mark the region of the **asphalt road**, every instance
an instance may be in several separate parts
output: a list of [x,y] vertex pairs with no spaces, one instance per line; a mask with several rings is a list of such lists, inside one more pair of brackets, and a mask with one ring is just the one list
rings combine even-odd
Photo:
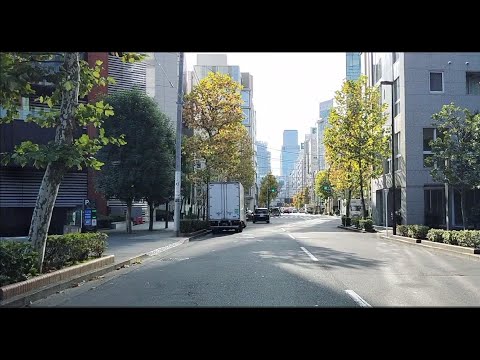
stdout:
[[102,306],[257,307],[376,307],[411,306],[480,306],[480,262],[419,247],[380,238],[379,234],[369,234],[346,231],[338,228],[339,219],[318,215],[288,214],[271,220],[270,224],[249,222],[242,233],[227,233],[208,236],[181,246],[167,257],[154,257],[140,264],[105,275],[102,279],[95,280],[35,302],[30,306]]

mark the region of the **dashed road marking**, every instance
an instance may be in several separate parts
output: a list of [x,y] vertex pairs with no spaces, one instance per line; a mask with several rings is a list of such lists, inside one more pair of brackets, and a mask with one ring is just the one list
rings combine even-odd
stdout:
[[358,295],[355,291],[351,290],[345,290],[346,293],[358,304],[362,307],[372,307],[371,305]]
[[306,248],[302,247],[300,248],[314,261],[319,261],[314,255],[309,252]]

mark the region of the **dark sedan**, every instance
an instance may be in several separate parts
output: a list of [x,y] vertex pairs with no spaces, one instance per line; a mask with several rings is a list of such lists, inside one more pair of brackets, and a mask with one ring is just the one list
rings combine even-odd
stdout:
[[253,223],[255,223],[258,221],[264,221],[267,223],[271,222],[270,221],[270,216],[267,208],[256,208],[254,212]]

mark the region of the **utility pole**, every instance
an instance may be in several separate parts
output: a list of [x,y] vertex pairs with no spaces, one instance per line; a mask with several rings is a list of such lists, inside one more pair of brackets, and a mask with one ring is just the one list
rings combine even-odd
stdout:
[[174,219],[174,227],[176,236],[178,237],[180,233],[180,225],[181,191],[181,151],[182,129],[182,118],[183,96],[183,71],[184,53],[180,51],[179,58],[179,68],[177,110],[177,118],[176,141],[176,156],[175,179],[174,202],[175,200]]

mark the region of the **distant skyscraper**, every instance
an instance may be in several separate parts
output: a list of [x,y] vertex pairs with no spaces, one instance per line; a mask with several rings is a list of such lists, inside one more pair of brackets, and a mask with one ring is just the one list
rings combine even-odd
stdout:
[[268,145],[266,142],[258,141],[256,142],[257,150],[257,162],[258,166],[257,171],[257,182],[260,187],[261,180],[271,171],[271,152],[267,150]]
[[349,80],[357,80],[359,77],[361,73],[361,63],[360,61],[361,57],[359,52],[347,52],[346,55],[346,79]]
[[281,154],[281,176],[286,179],[294,167],[294,165],[299,153],[298,136],[298,130],[284,130],[283,135],[283,144]]
[[328,120],[330,111],[333,106],[333,99],[321,102],[319,108],[319,114],[320,118],[317,122],[317,137],[318,159],[318,170],[325,170],[326,168],[325,154],[324,139],[324,132],[328,124]]

